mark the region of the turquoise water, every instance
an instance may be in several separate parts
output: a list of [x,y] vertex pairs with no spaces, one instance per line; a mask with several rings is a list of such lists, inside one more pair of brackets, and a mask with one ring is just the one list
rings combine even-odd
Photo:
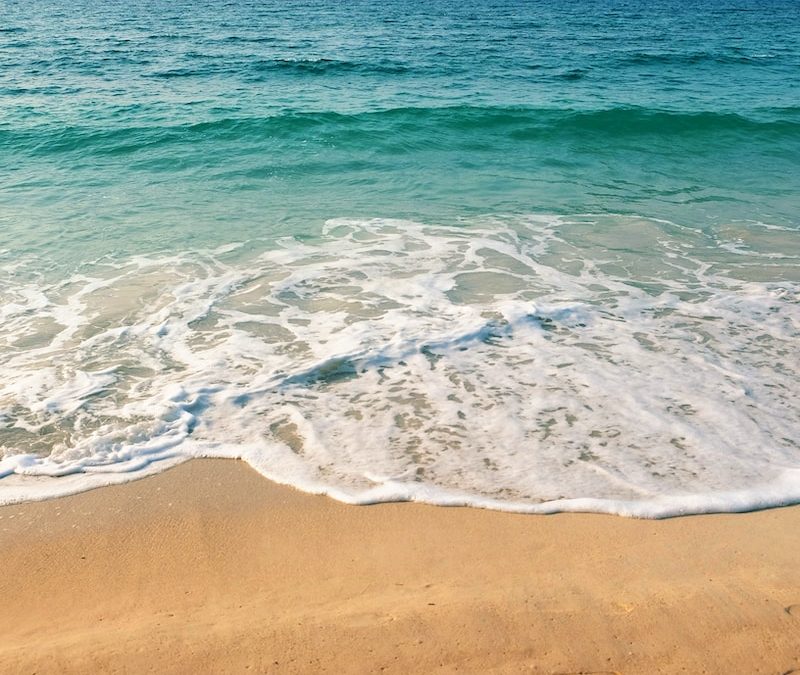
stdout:
[[795,2],[739,0],[712,2],[352,2],[71,2],[6,2],[0,28],[0,345],[0,500],[29,499],[129,478],[196,455],[241,456],[276,480],[350,501],[409,499],[526,510],[589,509],[644,515],[748,508],[800,500],[798,357],[800,265],[800,10]]

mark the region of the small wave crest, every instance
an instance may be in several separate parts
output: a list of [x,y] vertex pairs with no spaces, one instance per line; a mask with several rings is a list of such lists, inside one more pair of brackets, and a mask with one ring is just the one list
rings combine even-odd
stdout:
[[[361,62],[350,60],[326,58],[287,58],[255,59],[240,67],[236,72],[252,81],[278,75],[301,76],[334,76],[342,74],[381,75],[398,75],[409,72],[410,68],[402,63],[385,60],[374,62]],[[156,70],[146,76],[157,79],[192,78],[206,78],[220,74],[230,74],[231,67],[209,55],[197,54],[192,60],[198,63],[165,70]]]
[[[37,155],[70,153],[129,154],[145,148],[220,141],[249,141],[255,143],[283,141],[335,143],[369,142],[376,148],[392,142],[401,127],[404,139],[421,148],[459,146],[474,142],[473,134],[483,143],[546,139],[550,144],[560,140],[591,139],[601,135],[609,145],[616,139],[633,139],[639,136],[703,142],[710,149],[716,140],[727,148],[732,136],[750,142],[782,139],[800,143],[800,114],[794,108],[762,109],[757,117],[717,112],[681,112],[624,107],[601,110],[535,109],[516,107],[455,106],[426,108],[402,108],[347,114],[335,112],[285,112],[264,117],[230,117],[182,125],[92,128],[88,126],[46,127],[27,129],[0,129],[0,146]],[[319,67],[294,63],[291,67]]]
[[622,53],[616,56],[616,61],[623,65],[667,65],[686,66],[708,64],[736,64],[769,65],[771,61],[778,58],[777,54],[763,53],[745,53],[741,51],[732,50],[727,52],[698,50],[700,51],[664,51],[660,52],[638,51],[630,53]]

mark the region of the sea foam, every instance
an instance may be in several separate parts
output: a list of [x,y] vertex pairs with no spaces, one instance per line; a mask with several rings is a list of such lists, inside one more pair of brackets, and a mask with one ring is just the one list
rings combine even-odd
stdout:
[[43,498],[137,478],[193,457],[239,457],[275,481],[352,503],[410,500],[527,512],[594,511],[646,517],[759,508],[800,501],[800,412],[798,408],[800,313],[800,256],[795,233],[773,226],[733,224],[705,231],[639,217],[487,217],[454,228],[380,219],[330,221],[319,238],[235,245],[173,256],[100,260],[68,279],[47,282],[16,264],[5,271],[0,340],[0,504]]

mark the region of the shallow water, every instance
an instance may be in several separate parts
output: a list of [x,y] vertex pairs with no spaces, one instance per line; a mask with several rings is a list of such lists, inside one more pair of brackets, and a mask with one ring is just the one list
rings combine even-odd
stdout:
[[799,343],[800,331],[800,104],[800,13],[793,3],[720,2],[707,9],[686,3],[474,4],[395,2],[338,8],[326,3],[202,3],[72,4],[37,2],[12,4],[0,31],[0,370],[0,502],[39,498],[131,478],[193,456],[241,456],[270,478],[352,502],[413,499],[524,511],[593,510],[644,516],[754,508],[800,501]]

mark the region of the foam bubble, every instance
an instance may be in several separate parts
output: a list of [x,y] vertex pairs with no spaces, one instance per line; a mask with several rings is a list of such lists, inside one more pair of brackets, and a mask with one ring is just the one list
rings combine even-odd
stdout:
[[411,500],[529,512],[588,510],[647,517],[756,508],[800,501],[800,465],[797,340],[800,335],[800,257],[793,232],[769,226],[733,225],[707,232],[636,217],[498,217],[451,228],[380,219],[330,221],[316,242],[285,239],[262,251],[239,245],[161,258],[98,261],[74,277],[48,284],[7,270],[0,340],[7,346],[0,360],[0,503],[47,497],[137,477],[195,456],[241,457],[273,480],[354,503]]

